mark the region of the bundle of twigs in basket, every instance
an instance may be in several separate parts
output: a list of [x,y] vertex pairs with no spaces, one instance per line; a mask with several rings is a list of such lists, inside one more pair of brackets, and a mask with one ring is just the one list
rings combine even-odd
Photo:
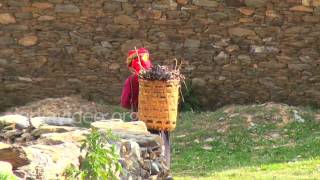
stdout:
[[156,65],[155,65],[149,70],[145,70],[140,73],[139,76],[140,79],[148,80],[153,81],[157,80],[161,81],[176,80],[184,80],[185,77],[180,73],[180,65],[178,69],[175,66],[175,69],[171,70],[166,66]]

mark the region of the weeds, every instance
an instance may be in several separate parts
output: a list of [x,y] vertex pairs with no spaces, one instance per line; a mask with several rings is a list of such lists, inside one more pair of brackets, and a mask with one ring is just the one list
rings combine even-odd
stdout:
[[12,175],[8,173],[2,172],[0,172],[0,180],[19,180],[17,178]]
[[112,141],[117,140],[117,137],[113,135],[111,131],[107,131],[106,134],[102,133],[95,129],[92,129],[92,131],[83,142],[81,146],[81,150],[86,152],[84,159],[81,163],[79,170],[76,167],[72,166],[66,169],[65,174],[69,179],[74,179],[79,178],[83,180],[100,180],[111,179],[109,180],[117,179],[122,170],[122,166],[119,162],[120,157],[116,149],[115,145],[109,143]]
[[183,97],[180,99],[184,100],[180,102],[180,110],[184,112],[189,111],[195,112],[199,112],[202,111],[202,108],[199,101],[198,100],[197,96],[194,91],[195,90],[191,88],[191,82],[187,81],[185,86],[181,86],[181,93]]

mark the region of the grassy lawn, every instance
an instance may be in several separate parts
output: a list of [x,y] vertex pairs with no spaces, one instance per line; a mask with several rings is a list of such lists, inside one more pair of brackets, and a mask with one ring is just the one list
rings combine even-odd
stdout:
[[262,105],[234,106],[228,106],[213,112],[194,113],[190,112],[181,113],[177,129],[172,136],[173,154],[172,165],[172,169],[175,179],[320,179],[320,110],[309,108],[300,108],[277,104],[270,103]]

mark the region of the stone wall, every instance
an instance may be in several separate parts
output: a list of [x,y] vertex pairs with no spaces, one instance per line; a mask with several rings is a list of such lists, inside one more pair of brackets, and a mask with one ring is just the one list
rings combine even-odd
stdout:
[[45,1],[31,0],[1,0],[0,5],[0,99],[1,109],[11,106],[46,97],[56,97],[73,94],[81,94],[90,99],[102,100],[114,103],[118,102],[122,84],[128,74],[124,64],[128,48],[144,46],[150,49],[154,61],[172,63],[169,59],[176,57],[183,62],[183,71],[192,82],[201,103],[210,107],[215,107],[230,103],[246,103],[272,101],[284,102],[292,104],[319,104],[320,92],[320,61],[319,57],[320,29],[320,0],[314,0],[121,0],[49,0]]
[[[68,169],[73,166],[77,169],[83,166],[84,160],[86,156],[86,152],[80,150],[82,144],[91,130],[87,128],[80,127],[78,122],[70,118],[48,117],[35,117],[28,119],[27,117],[19,115],[0,116],[0,172],[8,172],[16,176],[20,179],[70,179],[70,177],[65,177]],[[116,141],[110,141],[104,144],[106,148],[110,148],[111,144],[115,146],[115,153],[119,155],[119,162],[123,169],[121,174],[117,174],[120,180],[165,179],[170,171],[166,164],[162,147],[163,144],[160,137],[147,131],[146,125],[142,121],[130,122],[124,122],[118,119],[109,119],[111,120],[95,121],[90,126],[96,128],[104,135],[110,129],[114,135],[118,137]]]

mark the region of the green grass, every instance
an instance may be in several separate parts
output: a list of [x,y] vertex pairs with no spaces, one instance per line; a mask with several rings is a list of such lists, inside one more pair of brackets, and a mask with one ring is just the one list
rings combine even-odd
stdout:
[[210,180],[214,179],[225,180],[251,179],[254,180],[258,179],[271,180],[285,179],[294,180],[308,180],[315,179],[313,180],[319,179],[320,170],[320,160],[314,159],[308,160],[298,162],[286,163],[281,163],[249,167],[235,169],[225,170],[221,172],[216,172],[209,175],[201,177],[197,176],[191,177],[193,176],[179,176],[175,179],[180,180],[197,179]]
[[[187,112],[181,114],[176,131],[173,134],[172,143],[173,149],[172,170],[173,174],[176,179],[320,179],[320,133],[319,110],[310,108],[299,108],[276,104],[267,104],[263,105],[233,106],[224,107],[214,112],[193,113]],[[303,122],[298,118],[302,118]]]

